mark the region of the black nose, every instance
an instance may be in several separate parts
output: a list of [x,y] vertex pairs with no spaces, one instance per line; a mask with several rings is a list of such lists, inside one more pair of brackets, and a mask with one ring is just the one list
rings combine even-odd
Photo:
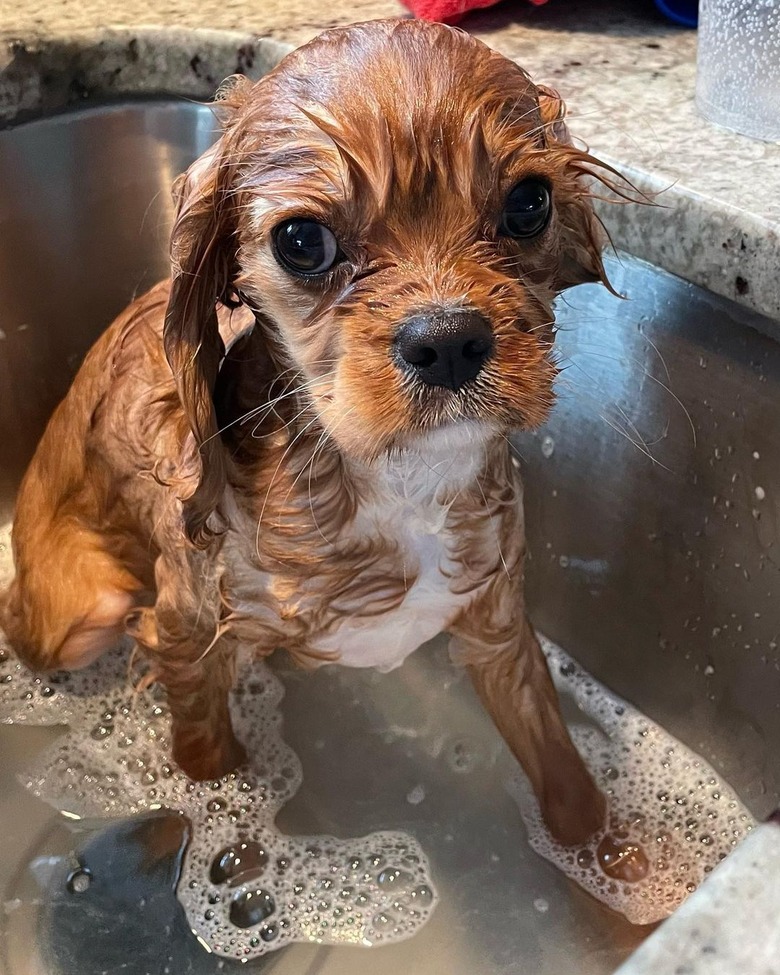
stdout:
[[492,330],[487,320],[475,311],[453,310],[416,316],[407,321],[396,335],[395,350],[402,362],[412,368],[417,377],[428,385],[445,387],[457,392],[465,383],[475,378],[493,350],[494,342]]

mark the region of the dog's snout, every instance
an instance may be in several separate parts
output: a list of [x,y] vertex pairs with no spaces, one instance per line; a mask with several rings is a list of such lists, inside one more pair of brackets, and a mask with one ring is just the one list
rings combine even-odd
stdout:
[[405,365],[411,368],[419,379],[428,385],[444,387],[457,391],[466,383],[476,377],[493,350],[494,342],[492,330],[487,320],[476,311],[454,310],[414,316],[400,328],[395,340],[396,354]]

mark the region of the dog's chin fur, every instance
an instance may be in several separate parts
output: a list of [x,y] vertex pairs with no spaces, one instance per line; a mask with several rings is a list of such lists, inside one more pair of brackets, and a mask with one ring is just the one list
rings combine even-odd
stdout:
[[452,462],[454,457],[468,456],[474,452],[484,452],[485,446],[499,435],[508,435],[509,429],[504,429],[496,423],[481,420],[463,419],[433,423],[408,430],[400,430],[378,442],[361,435],[360,429],[355,423],[352,430],[337,422],[329,425],[326,412],[324,417],[320,414],[324,428],[336,449],[343,455],[345,461],[363,465],[375,464],[379,470],[383,461],[397,461],[404,463],[406,457],[428,463],[435,467],[444,462]]
[[[167,688],[173,721],[174,757],[193,775],[213,778],[243,758],[226,707],[236,640],[248,640],[263,654],[283,645],[303,664],[334,660],[357,665],[394,666],[425,639],[447,629],[483,700],[528,773],[553,831],[569,843],[600,826],[605,805],[567,736],[541,653],[523,613],[521,491],[504,440],[510,428],[542,423],[553,401],[553,299],[565,286],[604,278],[598,227],[588,197],[600,164],[569,141],[558,95],[533,83],[522,69],[461,31],[416,21],[386,21],[335,29],[290,55],[256,85],[239,78],[222,92],[223,136],[176,184],[177,215],[172,238],[172,277],[133,304],[96,343],[45,433],[19,493],[13,539],[17,575],[1,611],[4,627],[19,656],[37,668],[85,665],[125,631],[137,638]],[[427,386],[400,366],[392,351],[397,331],[411,316],[461,310],[477,313],[491,328],[494,348],[477,376],[456,391]],[[307,280],[287,272],[274,253],[273,228],[290,218],[312,218],[332,228],[344,258],[329,273]],[[546,181],[553,203],[549,224],[534,239],[515,241],[498,233],[501,212],[511,187],[529,176]]]

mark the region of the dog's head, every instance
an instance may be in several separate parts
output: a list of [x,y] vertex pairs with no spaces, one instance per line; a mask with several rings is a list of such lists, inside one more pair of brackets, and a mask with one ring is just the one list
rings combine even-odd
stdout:
[[479,434],[539,424],[553,402],[553,298],[561,289],[583,281],[604,279],[600,236],[589,198],[590,156],[571,145],[563,120],[564,108],[556,93],[533,84],[523,69],[459,30],[418,21],[376,22],[329,31],[292,54],[256,85],[240,80],[223,95],[223,137],[181,179],[173,244],[174,278],[165,329],[165,347],[195,438],[202,448],[202,479],[187,507],[188,531],[198,538],[225,485],[211,396],[222,353],[215,304],[239,300],[250,306],[271,337],[280,366],[297,371],[323,428],[344,454],[367,459],[404,446],[434,428],[465,421]]

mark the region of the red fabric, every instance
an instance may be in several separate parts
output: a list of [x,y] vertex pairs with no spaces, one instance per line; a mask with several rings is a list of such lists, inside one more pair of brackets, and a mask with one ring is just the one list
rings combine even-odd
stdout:
[[[454,24],[461,20],[464,15],[472,10],[493,6],[502,0],[401,0],[416,17],[431,21],[436,21],[448,24]],[[547,0],[528,0],[535,5],[543,5]]]

